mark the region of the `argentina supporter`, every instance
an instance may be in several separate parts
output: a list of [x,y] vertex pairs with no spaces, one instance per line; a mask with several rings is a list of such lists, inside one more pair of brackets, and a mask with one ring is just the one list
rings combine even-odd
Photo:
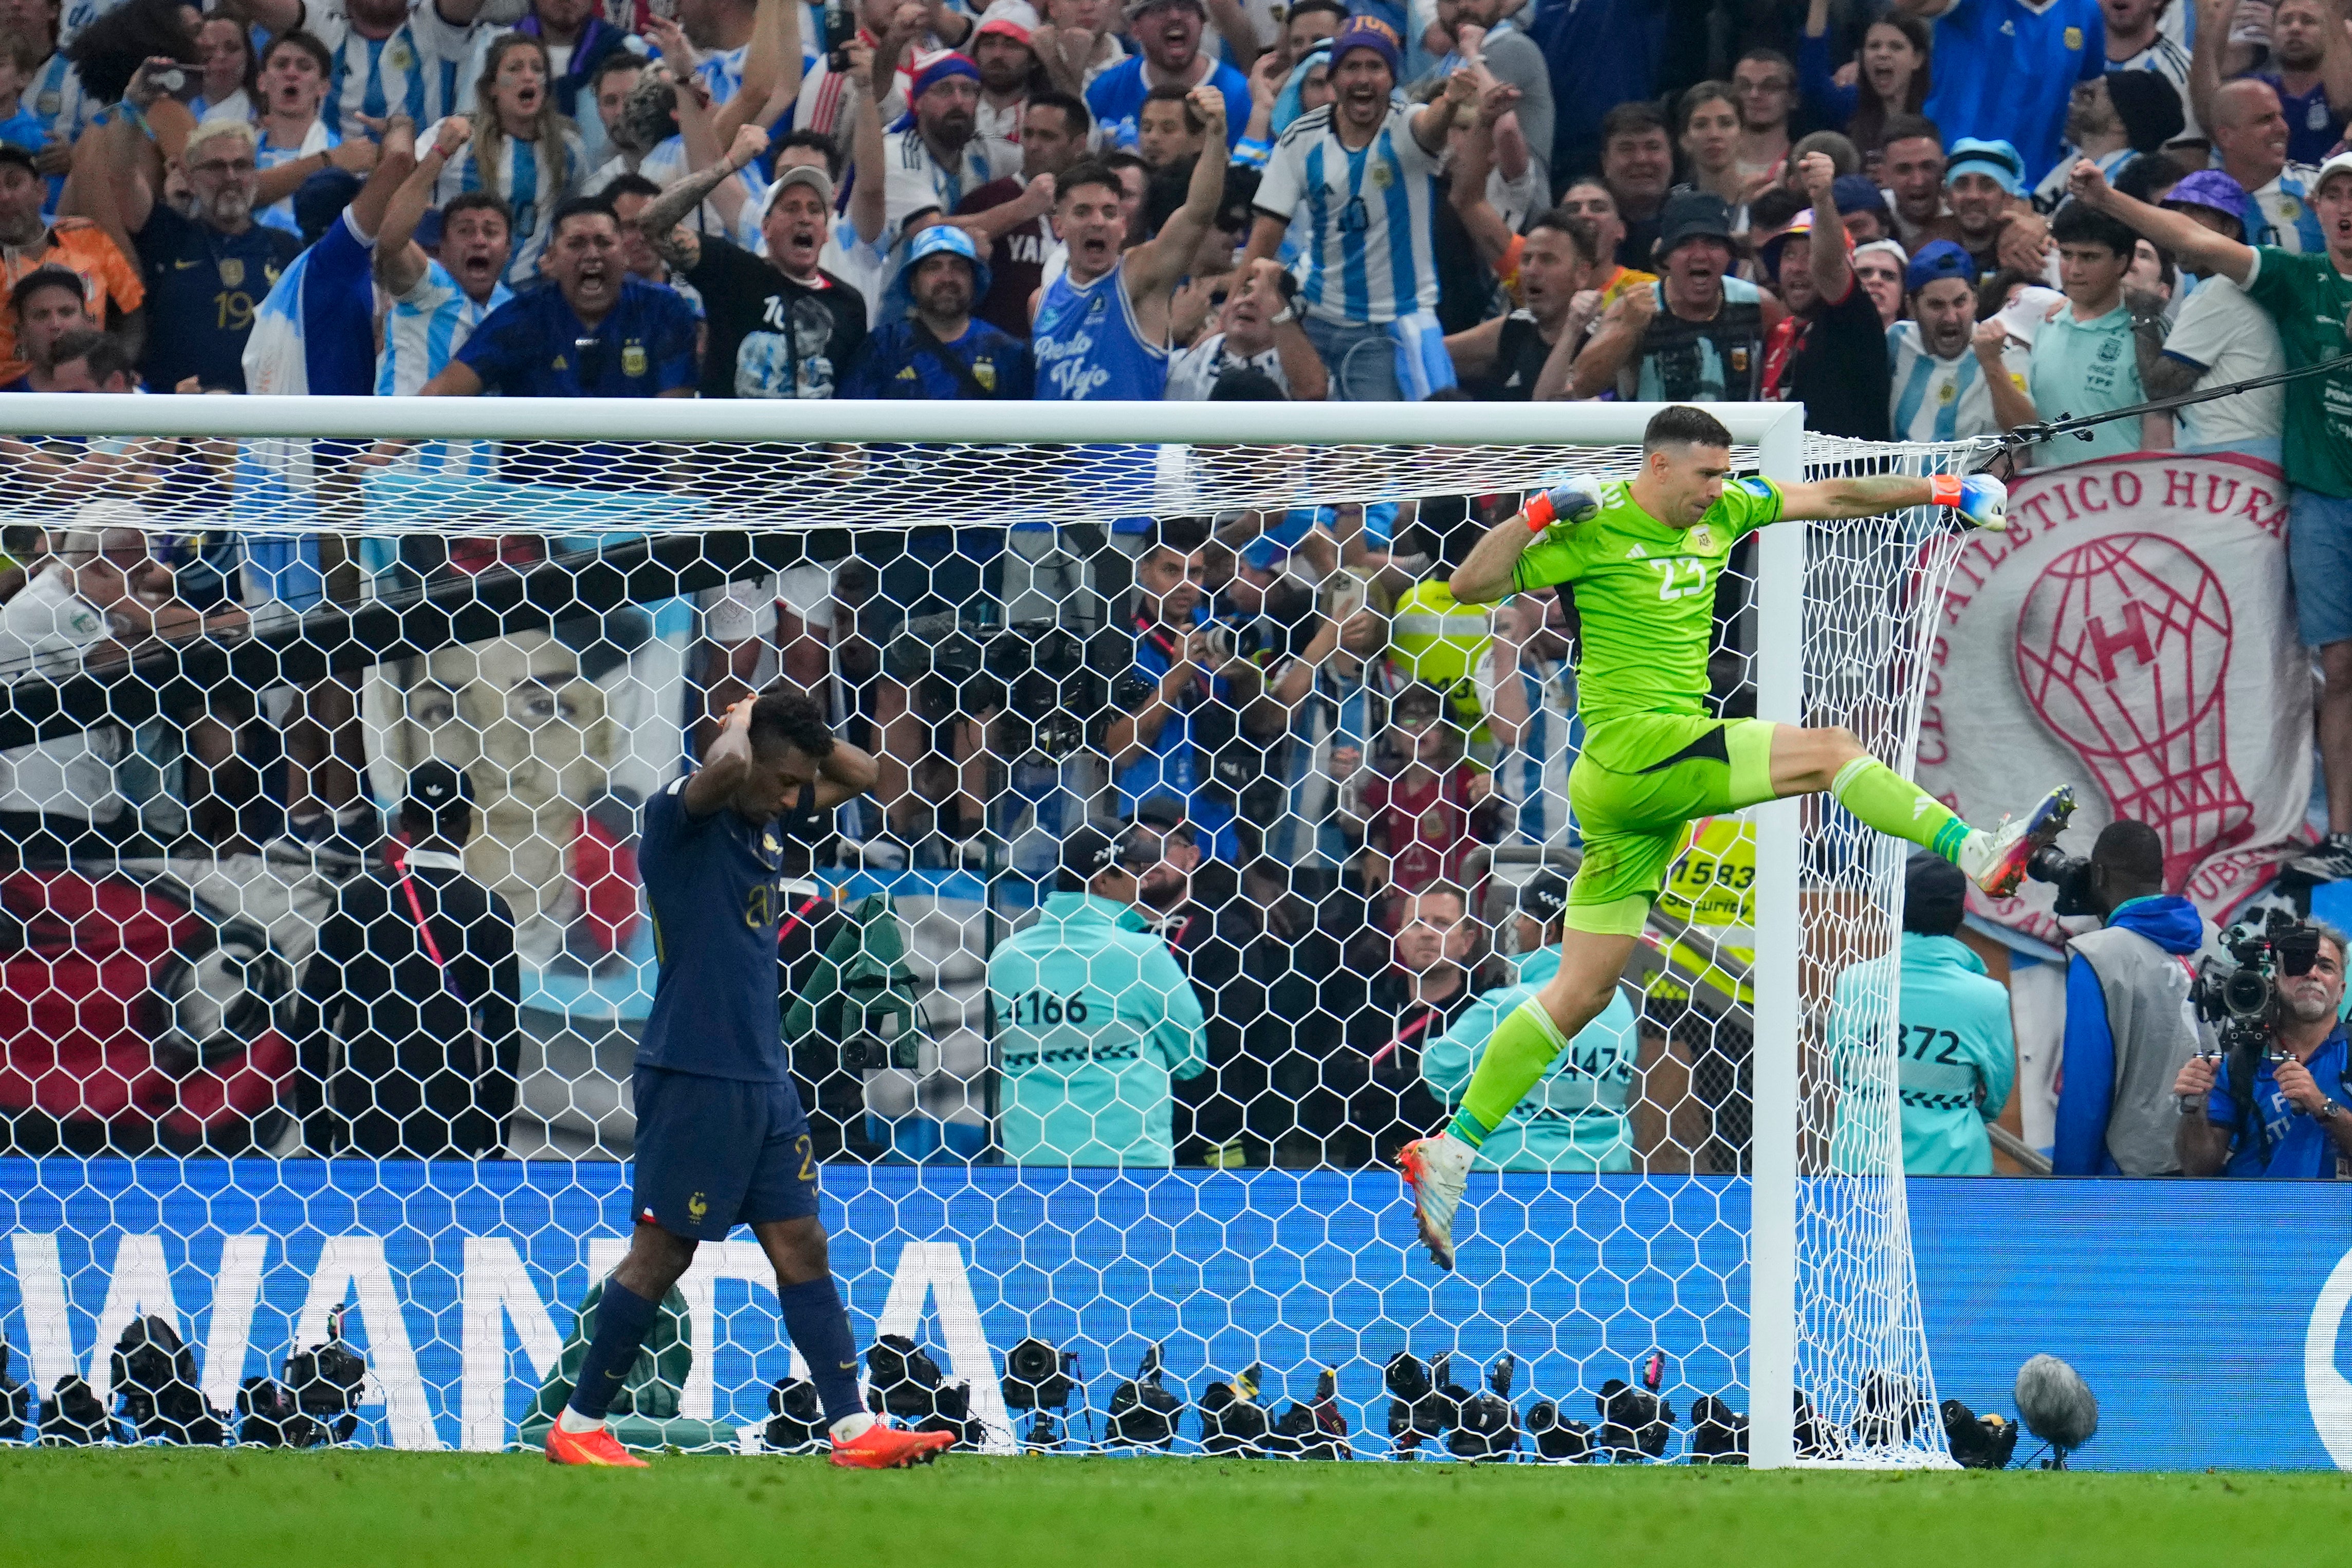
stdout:
[[1197,1078],[1207,1067],[1204,1019],[1195,992],[1163,940],[1145,928],[1140,878],[1166,855],[1161,835],[1148,825],[1087,824],[1063,844],[1056,886],[1035,921],[1003,942],[987,963],[990,1006],[994,1009],[1003,1095],[999,1136],[1009,1162],[1023,1166],[1104,1166],[1167,1169],[1173,1162],[1173,1080]]
[[454,115],[442,120],[412,172],[394,196],[375,244],[374,275],[392,302],[383,322],[374,389],[378,396],[414,396],[445,368],[478,326],[514,296],[503,280],[511,245],[510,214],[502,199],[483,191],[453,197],[437,213],[438,239],[430,256],[419,239],[434,185],[447,160],[471,136],[470,121]]
[[990,278],[971,236],[961,228],[939,224],[918,233],[908,247],[893,295],[908,300],[903,314],[875,325],[835,395],[845,398],[910,400],[1026,400],[1033,390],[1029,346],[971,314],[975,304],[988,290]]
[[1396,34],[1375,18],[1359,17],[1332,39],[1330,78],[1336,101],[1300,116],[1280,137],[1254,200],[1257,214],[1245,255],[1250,260],[1276,256],[1297,214],[1306,216],[1305,277],[1299,293],[1307,332],[1331,377],[1330,397],[1347,401],[1418,401],[1455,381],[1434,312],[1440,288],[1434,248],[1435,178],[1454,117],[1476,97],[1475,78],[1467,70],[1454,72],[1436,102],[1407,110],[1391,101],[1402,64]]
[[473,85],[472,135],[465,146],[450,156],[436,191],[446,201],[466,192],[488,191],[508,203],[514,231],[508,282],[525,288],[539,279],[541,253],[552,242],[553,217],[588,173],[584,145],[577,130],[556,110],[549,88],[549,58],[544,43],[534,37],[509,32],[493,44]]
[[2021,391],[2030,367],[2027,354],[2002,331],[1997,331],[1980,346],[1977,340],[1977,265],[1966,249],[1949,240],[1930,241],[1910,260],[1904,278],[1910,319],[1897,320],[1886,332],[1891,368],[1891,423],[1895,439],[1908,441],[1948,441],[1999,434],[2002,427],[1993,407],[1990,378],[2001,375]]
[[318,39],[328,50],[331,65],[328,90],[320,116],[328,130],[340,135],[360,134],[368,120],[382,120],[397,111],[423,127],[462,107],[462,68],[470,50],[482,0],[251,0],[242,7],[257,28],[277,38],[299,29]]

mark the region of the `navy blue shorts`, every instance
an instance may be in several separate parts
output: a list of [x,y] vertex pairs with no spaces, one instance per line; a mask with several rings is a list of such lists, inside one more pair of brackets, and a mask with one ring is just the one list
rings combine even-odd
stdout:
[[636,1121],[632,1201],[634,1218],[680,1237],[701,1240],[720,1240],[733,1226],[814,1216],[818,1210],[818,1180],[808,1122],[792,1082],[757,1082],[718,1078],[637,1065],[633,1079]]

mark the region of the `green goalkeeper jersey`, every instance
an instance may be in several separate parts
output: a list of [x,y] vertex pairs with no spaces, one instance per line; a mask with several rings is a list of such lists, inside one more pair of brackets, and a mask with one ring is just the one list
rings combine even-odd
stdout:
[[1580,709],[1597,763],[1612,768],[1636,768],[1655,758],[1613,758],[1605,727],[1613,720],[1647,716],[1706,716],[1717,581],[1736,542],[1749,531],[1780,519],[1785,500],[1780,487],[1767,477],[1745,477],[1727,484],[1718,501],[1690,528],[1676,528],[1654,518],[1632,498],[1628,481],[1608,481],[1598,516],[1528,548],[1514,568],[1514,589],[1524,591],[1561,583],[1574,583],[1581,647],[1577,683]]

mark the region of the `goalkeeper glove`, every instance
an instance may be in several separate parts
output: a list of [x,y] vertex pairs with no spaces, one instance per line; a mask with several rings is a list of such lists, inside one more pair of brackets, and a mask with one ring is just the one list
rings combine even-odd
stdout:
[[1972,525],[1995,531],[2005,531],[2008,492],[2002,482],[1989,475],[1979,474],[1967,476],[1939,476],[1931,478],[1931,503],[1954,508]]
[[1597,516],[1603,501],[1599,481],[1580,475],[1528,500],[1522,512],[1530,532],[1545,534],[1547,538],[1559,538],[1566,529]]

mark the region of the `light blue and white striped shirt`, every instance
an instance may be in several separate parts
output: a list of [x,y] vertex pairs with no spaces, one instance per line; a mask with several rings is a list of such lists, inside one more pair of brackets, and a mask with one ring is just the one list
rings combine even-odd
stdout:
[[[1502,841],[1538,845],[1572,845],[1581,841],[1570,804],[1569,776],[1580,752],[1584,731],[1577,709],[1573,671],[1566,660],[1542,662],[1534,671],[1516,664],[1509,677],[1520,682],[1528,716],[1516,745],[1498,747],[1495,774],[1497,795],[1509,805],[1501,835]],[[1492,647],[1474,673],[1485,709],[1493,713],[1497,678]]]
[[368,39],[352,27],[341,0],[305,5],[300,26],[319,37],[330,52],[332,67],[329,94],[320,111],[322,120],[338,132],[357,127],[356,114],[380,119],[395,110],[408,114],[421,131],[446,115],[470,107],[471,83],[462,78],[474,29],[444,20],[432,0],[415,0],[406,21],[383,39]]
[[378,355],[375,396],[415,396],[425,383],[444,370],[482,319],[514,296],[502,282],[485,302],[475,302],[439,261],[428,261],[426,271],[405,293],[396,297],[384,322],[383,345]]
[[[290,147],[268,143],[268,129],[257,122],[257,133],[256,162],[257,170],[266,172],[289,162],[331,150],[340,145],[342,138],[328,127],[322,118],[314,120],[299,145]],[[300,237],[300,230],[295,215],[292,194],[254,213],[254,221]]]
[[[1892,373],[1891,402],[1892,428],[1896,441],[1944,442],[2000,434],[2001,428],[1994,414],[1990,386],[1972,349],[1964,349],[1957,361],[1939,360],[1926,350],[1916,322],[1896,321],[1886,332]],[[2022,378],[2028,362],[2028,353],[2013,345],[2003,355],[2014,373]]]
[[726,103],[740,89],[749,44],[733,49],[716,51],[707,56],[696,66],[694,74],[710,94],[714,107]]
[[1418,309],[1433,309],[1439,297],[1433,224],[1439,157],[1424,151],[1412,134],[1412,122],[1421,110],[1395,109],[1365,148],[1352,152],[1339,142],[1328,105],[1303,115],[1282,135],[1269,159],[1254,206],[1286,222],[1297,212],[1305,216],[1305,268],[1298,299],[1309,314],[1334,324],[1385,324]]
[[567,127],[550,158],[540,157],[543,143],[524,142],[511,137],[500,137],[493,179],[486,179],[477,155],[479,142],[471,142],[446,165],[433,193],[436,206],[466,192],[488,189],[505,198],[512,214],[515,249],[505,276],[508,284],[520,289],[539,277],[539,257],[547,246],[553,212],[582,183],[587,172],[583,146],[577,131]]

